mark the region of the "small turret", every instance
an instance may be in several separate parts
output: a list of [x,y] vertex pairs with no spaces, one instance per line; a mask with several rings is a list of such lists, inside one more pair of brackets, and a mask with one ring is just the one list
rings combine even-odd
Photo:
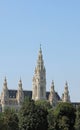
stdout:
[[3,85],[3,89],[7,89],[7,81],[6,77],[5,77]]
[[24,95],[22,87],[22,82],[20,78],[18,86],[17,97],[16,95],[17,99],[18,105],[21,105],[24,99]]
[[22,82],[21,77],[19,81],[18,88],[20,90],[22,90]]
[[5,106],[8,107],[9,103],[9,94],[8,90],[6,77],[5,77],[3,85],[3,88],[1,96],[2,109],[4,112]]
[[54,81],[52,80],[50,92],[52,92],[53,94],[54,90]]
[[54,88],[54,82],[52,81],[50,90],[49,101],[52,106],[55,106],[57,102],[56,94]]
[[62,101],[65,102],[70,102],[70,99],[68,87],[68,83],[66,81],[65,86],[64,93],[62,95]]
[[40,44],[40,49],[38,54],[37,67],[39,70],[45,69],[44,68],[44,64],[42,52],[41,46]]

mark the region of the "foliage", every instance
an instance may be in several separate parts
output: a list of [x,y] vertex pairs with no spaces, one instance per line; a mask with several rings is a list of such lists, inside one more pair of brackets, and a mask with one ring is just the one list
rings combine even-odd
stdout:
[[4,125],[6,129],[7,130],[19,130],[18,123],[19,122],[18,117],[14,110],[12,110],[8,108],[8,109],[5,110],[3,114],[3,119]]
[[6,110],[2,113],[0,113],[0,130],[19,130],[18,124],[19,120],[18,122],[18,117],[14,110],[12,110],[8,108],[9,109],[4,109]]
[[76,130],[80,130],[80,105],[76,110],[76,115],[75,128]]
[[48,110],[52,108],[52,107],[49,102],[50,101],[43,100],[39,100],[35,102],[35,104],[44,108]]
[[3,114],[4,113],[0,113],[0,130],[4,130],[5,126],[4,125]]
[[34,101],[29,99],[30,100],[25,100],[25,101],[22,106],[19,113],[19,122],[20,130],[47,130],[48,126],[47,119],[47,115],[48,113],[44,108],[37,105],[35,105]]
[[[37,101],[35,102],[29,98],[26,98],[24,101],[20,110],[16,115],[16,113],[15,111],[10,109],[6,109],[3,113],[0,113],[0,130],[74,130],[74,123],[75,125],[75,130],[80,130],[80,107],[77,108],[75,112],[75,109],[71,103],[59,103],[54,109],[50,106],[49,102],[45,101]],[[76,122],[75,120],[76,118]]]
[[76,117],[75,113],[75,109],[71,103],[59,103],[56,108],[54,112],[54,116],[56,120],[57,124],[57,126],[58,130],[74,130],[75,118]]
[[48,123],[48,130],[54,130],[56,122],[55,121],[54,114],[54,110],[52,109],[51,108],[48,112],[48,117],[47,115]]

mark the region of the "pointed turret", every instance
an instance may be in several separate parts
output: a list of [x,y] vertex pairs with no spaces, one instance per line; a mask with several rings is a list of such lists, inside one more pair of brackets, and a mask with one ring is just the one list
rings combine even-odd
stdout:
[[41,46],[40,44],[40,48],[38,56],[37,65],[37,69],[39,70],[44,69],[44,64],[42,52]]
[[49,101],[52,106],[55,106],[57,102],[56,94],[54,88],[54,82],[52,81],[50,90]]
[[22,90],[22,82],[21,77],[19,81],[18,88],[20,90]]
[[46,71],[44,65],[43,57],[42,52],[41,46],[40,44],[40,49],[38,55],[37,66],[35,68],[35,73],[33,77],[33,85],[32,98],[33,100],[37,100],[46,99]]
[[3,85],[3,89],[8,89],[7,86],[7,81],[6,77],[5,77]]
[[6,77],[5,77],[3,85],[3,90],[1,96],[2,109],[4,112],[5,107],[8,107],[9,103],[9,94],[8,90]]
[[51,88],[50,92],[54,92],[54,81],[52,79]]
[[7,84],[7,80],[6,77],[5,77],[3,85],[3,91],[4,97],[8,98],[9,96]]
[[18,89],[17,94],[16,98],[17,96],[18,105],[22,105],[20,104],[22,103],[24,99],[24,95],[22,87],[22,84],[21,77],[18,84]]
[[70,96],[69,95],[68,84],[66,80],[64,92],[62,95],[62,101],[65,102],[70,102]]

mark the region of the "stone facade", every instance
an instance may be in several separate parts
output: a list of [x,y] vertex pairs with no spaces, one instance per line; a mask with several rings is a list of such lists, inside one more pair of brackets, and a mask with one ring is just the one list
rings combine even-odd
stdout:
[[[0,103],[0,111],[4,111],[4,109],[9,107],[10,108],[16,109],[16,111],[19,109],[24,99],[24,95],[22,87],[22,83],[21,79],[20,79],[17,92],[16,93],[16,97],[14,96],[10,96],[10,92],[9,94],[10,90],[9,92],[7,85],[7,81],[6,78],[5,78],[3,86],[3,89],[1,94]],[[13,92],[15,92],[14,90]]]
[[32,82],[32,91],[24,91],[22,87],[22,82],[20,78],[18,85],[18,89],[16,90],[12,90],[8,89],[7,83],[7,79],[6,78],[4,79],[3,88],[0,98],[0,111],[3,112],[5,108],[9,107],[10,108],[14,108],[17,112],[21,106],[22,102],[23,102],[25,97],[27,96],[31,98],[36,101],[37,100],[48,100],[52,106],[56,106],[56,105],[59,101],[66,102],[70,102],[70,98],[68,89],[68,85],[66,82],[65,86],[65,90],[64,93],[62,97],[62,100],[60,97],[56,91],[55,92],[54,86],[54,82],[52,81],[51,85],[50,92],[46,92],[46,70],[44,64],[42,52],[41,45],[40,48],[38,55],[37,65],[36,65],[34,74]]

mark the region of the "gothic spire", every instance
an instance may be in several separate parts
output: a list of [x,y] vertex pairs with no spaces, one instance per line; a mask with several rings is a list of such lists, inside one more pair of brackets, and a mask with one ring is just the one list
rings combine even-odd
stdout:
[[7,81],[6,76],[4,80],[3,87],[5,89],[7,89]]
[[44,64],[42,52],[41,45],[40,43],[40,49],[38,54],[37,67],[38,68],[40,69],[44,68]]
[[54,81],[52,79],[51,88],[55,89],[54,88]]
[[20,76],[19,84],[22,84],[22,81]]
[[49,97],[49,101],[52,106],[56,106],[54,105],[56,104],[58,99],[57,99],[55,90],[54,89],[54,81],[52,80],[50,91]]
[[7,83],[7,80],[5,75],[4,83]]
[[19,89],[22,89],[22,81],[20,77],[19,83],[18,86],[19,84]]
[[41,45],[40,43],[40,47],[38,55],[37,66],[35,68],[35,72],[33,78],[33,87],[32,98],[33,100],[37,100],[46,99],[46,71],[44,65],[43,57],[42,52]]
[[68,84],[66,80],[65,87],[65,91],[64,89],[65,93],[69,93],[68,88]]
[[68,84],[66,80],[65,87],[68,87]]
[[64,93],[62,95],[62,101],[65,102],[70,102],[70,95],[69,94],[68,85],[67,80],[65,84]]
[[40,48],[38,56],[38,58],[42,58],[43,57],[42,54],[41,44],[40,43]]
[[20,104],[22,103],[24,99],[24,95],[22,87],[22,82],[21,77],[18,84],[18,86],[17,97],[18,105],[22,105]]
[[40,43],[40,52],[42,52],[41,45]]

